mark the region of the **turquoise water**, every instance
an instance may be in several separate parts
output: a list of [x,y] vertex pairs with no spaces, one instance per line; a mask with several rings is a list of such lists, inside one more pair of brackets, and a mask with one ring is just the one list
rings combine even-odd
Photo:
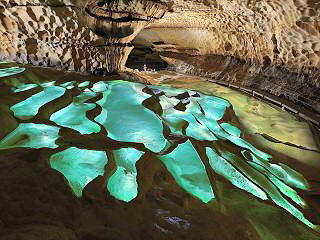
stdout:
[[214,196],[208,177],[206,173],[205,168],[199,156],[196,151],[193,147],[190,141],[184,142],[186,143],[180,144],[174,151],[164,156],[159,157],[164,163],[177,182],[181,186],[193,195],[199,198],[204,202],[209,202]]
[[63,173],[67,179],[74,192],[78,197],[82,196],[82,191],[85,186],[94,179],[98,176],[104,174],[104,166],[108,163],[108,159],[106,153],[102,151],[95,151],[83,149],[79,149],[75,147],[71,147],[61,152],[54,154],[50,159],[51,167]]
[[142,143],[149,149],[154,152],[160,152],[166,145],[167,141],[162,134],[163,128],[161,120],[151,111],[145,108],[142,104],[142,102],[151,96],[141,91],[145,86],[137,83],[115,82],[108,84],[108,90],[103,93],[103,100],[96,102],[102,107],[103,112],[94,119],[104,126],[108,131],[110,137],[115,140],[127,142],[137,142]]
[[[14,75],[21,73],[25,71],[25,69],[26,68],[16,66],[12,67],[0,69],[0,78],[6,77]],[[5,62],[0,62],[0,64],[3,63],[7,63]]]
[[39,108],[47,103],[60,97],[64,94],[65,90],[64,88],[56,86],[48,86],[50,87],[45,87],[43,91],[32,96],[23,101],[16,104],[10,108],[14,113],[14,114],[17,118],[25,120],[25,119],[29,119],[36,115],[38,112]]
[[88,134],[101,131],[100,130],[100,126],[97,124],[89,120],[85,115],[87,111],[94,109],[96,105],[94,104],[90,104],[73,102],[73,103],[62,109],[52,115],[51,114],[50,120],[56,123],[61,126],[73,129],[78,131],[82,134]]
[[[192,195],[206,203],[215,198],[203,161],[191,141],[197,141],[200,145],[205,143],[203,150],[213,171],[223,177],[235,187],[241,189],[262,200],[268,200],[285,209],[301,221],[309,226],[313,227],[300,210],[288,202],[287,197],[303,208],[307,208],[307,203],[302,199],[294,188],[309,191],[309,184],[301,174],[283,164],[270,163],[271,155],[257,148],[242,138],[240,128],[222,119],[231,106],[227,100],[193,91],[184,89],[177,89],[166,86],[147,86],[143,84],[122,81],[100,82],[91,84],[87,81],[78,84],[74,81],[58,85],[54,81],[41,84],[44,90],[10,107],[15,116],[20,119],[30,119],[37,114],[40,107],[49,102],[62,96],[68,89],[77,88],[83,92],[79,95],[73,97],[73,102],[50,116],[50,120],[56,124],[55,126],[30,123],[21,123],[17,129],[0,141],[0,149],[19,147],[38,148],[59,148],[59,130],[63,127],[76,130],[82,134],[91,134],[94,140],[94,134],[101,133],[103,127],[108,134],[103,137],[118,141],[122,144],[130,143],[141,143],[144,148],[124,147],[120,144],[118,148],[106,145],[102,150],[82,149],[72,146],[51,156],[50,161],[51,166],[62,173],[67,178],[72,189],[76,196],[81,197],[83,188],[91,181],[100,175],[104,175],[108,159],[105,148],[111,153],[116,162],[115,172],[109,177],[107,187],[111,195],[122,201],[128,202],[137,197],[139,193],[138,188],[136,163],[147,152],[153,154],[153,161],[162,161],[180,186]],[[13,89],[14,94],[34,88],[38,84],[29,84]],[[100,108],[99,114],[89,117],[88,112],[96,108]],[[99,95],[101,100],[90,101]],[[237,150],[229,152],[230,147]],[[8,74],[15,70],[7,70]],[[87,145],[84,141],[83,148]]]
[[118,199],[128,202],[135,198],[138,194],[138,187],[136,178],[137,174],[137,170],[135,164],[140,158],[144,153],[133,148],[122,148],[122,149],[114,151],[114,155],[116,160],[117,168],[115,173],[111,177],[108,182],[108,189],[112,195]]
[[55,142],[59,137],[58,133],[60,128],[55,126],[50,126],[42,124],[26,123],[21,123],[18,127],[3,139],[0,142],[0,149],[4,149],[20,147],[37,148],[56,148],[59,146]]

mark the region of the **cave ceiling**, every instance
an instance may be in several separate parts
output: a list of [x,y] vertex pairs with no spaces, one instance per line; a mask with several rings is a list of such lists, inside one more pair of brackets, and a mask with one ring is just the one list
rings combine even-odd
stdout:
[[319,68],[320,64],[320,5],[319,1],[274,0],[268,1],[262,0],[258,1],[240,0],[227,1],[223,0],[206,0],[202,1],[184,0],[167,1],[169,9],[163,18],[153,23],[139,34],[135,40],[136,44],[153,46],[157,51],[175,51],[198,55],[210,54],[231,55],[246,60],[263,63],[266,59],[270,59],[273,64],[285,65],[293,69],[299,69],[303,67],[312,67]]
[[98,68],[104,68],[108,72],[122,71],[128,55],[132,49],[131,40],[150,22],[158,19],[163,16],[167,8],[166,4],[156,1],[141,0],[125,1],[85,1],[51,0],[40,1],[36,0],[20,1],[14,1],[0,0],[0,29],[1,33],[0,38],[0,58],[24,64],[29,64],[52,67],[59,69],[72,70],[83,72],[93,72]]
[[[257,88],[276,95],[288,96],[290,100],[312,96],[307,102],[319,112],[320,106],[318,97],[320,93],[320,1],[298,0],[262,0],[258,1],[240,0],[176,0],[172,1],[138,0],[119,0],[109,1],[87,0],[0,0],[0,59],[14,61],[18,63],[52,67],[59,69],[93,73],[102,68],[107,72],[122,72],[131,71],[125,66],[130,54],[137,54],[131,49],[148,49],[159,55],[164,61],[187,73],[206,76]],[[134,59],[140,59],[142,64],[148,61],[144,59],[146,51],[142,51]]]
[[296,102],[298,98],[305,104],[312,106],[313,110],[319,112],[320,108],[319,90],[320,82],[320,1],[268,0],[255,1],[239,0],[226,1],[220,0],[188,1],[176,0],[167,2],[168,10],[163,18],[152,23],[141,31],[133,41],[136,48],[151,48],[154,52],[158,52],[165,61],[183,72],[253,87]]
[[[196,0],[154,1],[139,1],[57,0],[0,0],[1,14],[1,31],[5,33],[1,40],[2,57],[6,57],[4,52],[5,46],[11,43],[12,49],[7,48],[7,55],[23,51],[17,46],[12,46],[12,42],[23,41],[24,37],[37,36],[37,41],[53,45],[59,40],[63,40],[71,46],[90,39],[89,45],[95,46],[111,42],[120,43],[130,43],[138,33],[134,41],[134,45],[153,47],[155,51],[181,52],[196,55],[216,54],[233,56],[248,61],[280,65],[284,65],[294,70],[299,70],[303,68],[320,68],[320,44],[320,5],[319,1],[299,0],[270,1],[262,0],[258,1],[240,0],[225,1],[221,0]],[[100,40],[101,36],[109,40]]]

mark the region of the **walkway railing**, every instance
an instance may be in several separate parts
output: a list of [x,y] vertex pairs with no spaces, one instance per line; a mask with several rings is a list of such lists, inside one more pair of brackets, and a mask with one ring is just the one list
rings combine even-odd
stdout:
[[[306,98],[309,102],[303,101],[293,96],[297,94],[291,91],[290,94],[284,96],[291,100],[289,101],[287,100],[268,93],[264,91],[249,87],[233,83],[230,83],[213,79],[206,80],[217,84],[239,90],[248,94],[252,94],[252,96],[263,100],[282,108],[282,109],[295,114],[307,121],[315,125],[320,129],[320,115],[314,114],[308,110],[314,110],[314,106],[316,105],[316,101],[309,98]],[[157,69],[157,71],[164,70],[175,70],[173,69],[166,68],[162,69]],[[320,97],[314,95],[310,97],[312,97],[319,100],[320,103]],[[310,104],[311,101],[315,103],[314,105]],[[258,84],[252,84],[258,86]]]
[[[301,107],[305,107],[307,109],[305,110],[310,110],[317,111],[314,107],[316,104],[320,102],[320,97],[315,95],[311,95],[308,97],[303,97],[299,96],[298,98],[296,97],[295,98],[296,93],[289,90],[285,90],[287,91],[283,94],[285,98],[283,99],[288,99],[293,102],[297,104]],[[259,85],[254,83],[253,85],[259,87]],[[304,101],[300,99],[299,98],[302,98],[306,100]],[[317,101],[313,100],[315,99],[319,100]],[[281,98],[281,97],[282,96],[278,97]]]
[[[320,128],[320,116],[313,113],[303,108],[302,105],[308,106],[312,109],[313,106],[299,99],[295,98],[293,99],[300,103],[297,105],[285,99],[283,99],[273,95],[260,90],[249,87],[244,86],[233,83],[231,83],[210,79],[209,82],[211,82],[228,87],[242,91],[252,95],[252,96],[266,101],[272,104],[282,108],[282,110],[285,110],[295,114],[307,121],[310,122]],[[314,101],[312,100],[310,99],[310,101]]]

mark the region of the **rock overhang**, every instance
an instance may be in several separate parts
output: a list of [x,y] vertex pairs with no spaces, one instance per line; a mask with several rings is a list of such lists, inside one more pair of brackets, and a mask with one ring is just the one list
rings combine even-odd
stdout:
[[320,4],[315,1],[280,1],[276,0],[268,1],[228,1],[218,0],[210,1],[176,0],[169,4],[169,10],[165,16],[160,20],[152,24],[141,33],[141,38],[145,38],[145,32],[151,31],[158,36],[159,40],[169,44],[175,44],[177,49],[183,51],[185,49],[196,48],[199,55],[212,54],[229,55],[262,64],[264,60],[267,56],[273,64],[280,65],[284,65],[294,70],[299,70],[304,67],[314,67],[319,68],[320,44],[319,36],[320,28]]
[[170,64],[174,65],[177,70],[194,75],[198,75],[257,88],[298,103],[308,108],[319,112],[320,60],[320,3],[316,1],[286,1],[273,0],[249,1],[235,0],[231,1],[215,0],[204,1],[184,0],[167,1],[168,10],[163,18],[151,24],[141,31],[133,41],[134,45],[140,49],[151,48]]
[[[159,19],[164,16],[167,8],[165,3],[158,1],[141,0],[125,1],[121,0],[117,1],[98,1],[94,0],[92,1],[82,1],[78,3],[80,20],[95,33],[100,36],[104,36],[110,39],[110,38],[123,39],[119,41],[131,41],[143,27],[147,25],[151,21]],[[124,39],[126,37],[130,38]]]
[[119,72],[123,71],[127,57],[132,49],[131,41],[147,24],[155,19],[162,17],[166,10],[166,4],[156,1],[90,1],[56,0],[33,1],[29,0],[23,1],[18,0],[14,1],[2,0],[0,4],[1,13],[1,29],[2,35],[0,39],[2,43],[0,54],[1,59],[12,60],[24,64],[29,63],[36,65],[54,67],[59,69],[72,70],[83,72],[94,72],[98,69],[103,69],[107,72]]
[[[165,53],[163,59],[181,64],[191,73],[215,77],[249,86],[256,83],[258,88],[266,90],[275,95],[293,95],[297,98],[311,92],[312,98],[318,95],[320,83],[319,75],[320,63],[320,4],[315,1],[274,1],[234,1],[212,0],[208,1],[182,0],[169,1],[131,0],[104,1],[100,0],[1,0],[0,4],[1,18],[0,55],[1,59],[13,60],[19,63],[54,67],[59,69],[72,70],[91,73],[102,68],[107,72],[120,72],[127,71],[125,64],[133,46],[151,49],[157,54]],[[215,58],[214,65],[206,64],[199,67],[202,59]],[[235,62],[244,74],[233,73]],[[190,56],[202,58],[194,63],[188,60]],[[308,105],[318,105],[308,100]],[[278,76],[288,76],[283,78]]]

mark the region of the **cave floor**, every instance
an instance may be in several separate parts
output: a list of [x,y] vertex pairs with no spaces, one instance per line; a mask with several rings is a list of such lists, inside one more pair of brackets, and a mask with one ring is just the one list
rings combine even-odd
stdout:
[[122,75],[99,77],[34,67],[18,68],[13,64],[4,63],[0,85],[0,115],[2,124],[0,139],[0,239],[220,239],[255,239],[278,240],[290,239],[313,240],[319,239],[319,188],[320,150],[315,136],[308,123],[287,112],[240,92],[208,82],[203,78],[179,74],[173,72],[139,73],[154,85],[122,81]]

